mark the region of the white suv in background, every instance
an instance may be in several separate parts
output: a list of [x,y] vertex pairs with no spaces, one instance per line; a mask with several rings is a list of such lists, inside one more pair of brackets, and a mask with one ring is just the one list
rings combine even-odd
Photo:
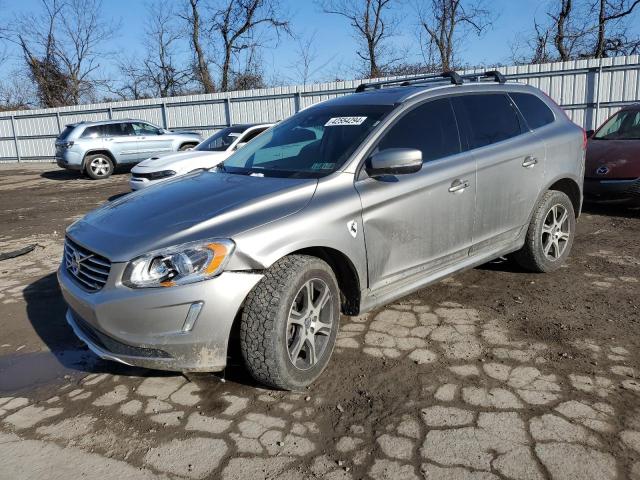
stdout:
[[224,128],[200,143],[194,149],[160,157],[152,157],[138,164],[132,169],[129,183],[132,190],[138,190],[162,182],[180,175],[184,175],[199,170],[212,168],[227,158],[238,149],[273,125],[274,124],[245,124]]

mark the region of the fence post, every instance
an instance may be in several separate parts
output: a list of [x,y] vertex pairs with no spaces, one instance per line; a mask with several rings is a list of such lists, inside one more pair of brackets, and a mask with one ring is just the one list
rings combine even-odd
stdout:
[[301,93],[300,91],[296,91],[295,93],[294,100],[294,105],[295,113],[297,113],[300,111],[301,105]]
[[11,118],[11,124],[13,137],[17,160],[19,164],[21,161],[21,155],[20,155],[18,139],[16,133],[15,121],[15,117],[13,115],[9,118]]
[[595,113],[591,128],[595,130],[598,126],[598,122],[600,106],[600,86],[602,74],[602,58],[599,59],[599,64],[597,76],[597,82],[595,93]]
[[231,107],[231,99],[230,97],[226,97],[224,101],[225,106],[225,110],[226,122],[227,126],[232,126],[233,124],[232,114]]
[[113,111],[112,107],[109,107],[108,110],[108,119],[111,120],[113,119]]
[[62,127],[61,123],[60,112],[56,112],[56,117],[58,129],[58,130],[59,135],[62,131]]
[[168,128],[167,117],[167,109],[166,102],[163,102],[161,105],[161,111],[163,124],[163,128],[166,129]]

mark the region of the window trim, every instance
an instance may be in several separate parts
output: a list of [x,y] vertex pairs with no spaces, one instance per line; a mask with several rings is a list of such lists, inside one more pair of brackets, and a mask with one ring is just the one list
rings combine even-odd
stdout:
[[[518,108],[513,100],[509,95],[509,91],[503,90],[499,90],[495,91],[469,92],[462,92],[456,95],[456,97],[494,95],[501,95],[505,97],[518,119],[521,132],[519,134],[502,140],[477,147],[471,148],[469,141],[469,138],[465,138],[467,145],[467,149],[463,152],[474,152],[486,148],[488,148],[505,143],[532,132]],[[464,121],[466,121],[470,130],[472,128],[468,118]],[[456,111],[456,118],[458,116]],[[461,136],[461,143],[462,141],[462,134]]]
[[[554,109],[549,106],[545,100],[541,97],[537,95],[532,92],[522,91],[517,91],[508,91],[507,93],[511,101],[515,107],[524,123],[528,129],[532,132],[552,125],[558,121],[558,118]],[[515,100],[513,99],[512,94],[516,94],[529,95],[534,97],[541,101],[546,108],[551,112],[553,119],[552,121],[546,124],[536,128],[532,128],[526,118],[524,114],[520,109]]]
[[[451,102],[451,98],[457,95],[439,95],[427,98],[417,102],[406,105],[406,107],[399,110],[395,116],[388,123],[379,125],[380,130],[371,133],[375,136],[370,145],[362,154],[359,162],[354,175],[355,181],[360,181],[371,177],[366,173],[366,163],[377,146],[387,133],[401,120],[412,111],[428,103],[440,100],[447,100],[456,124],[456,128],[458,135],[459,152],[426,162],[423,161],[423,168],[429,164],[443,160],[465,153],[463,149],[460,127],[455,110]],[[368,141],[366,138],[363,143]]]

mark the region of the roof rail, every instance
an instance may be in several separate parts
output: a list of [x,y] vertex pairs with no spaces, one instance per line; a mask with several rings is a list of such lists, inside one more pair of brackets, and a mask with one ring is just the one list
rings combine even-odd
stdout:
[[405,86],[417,85],[425,83],[442,81],[449,79],[452,84],[457,85],[462,85],[464,80],[475,81],[492,78],[497,82],[502,84],[506,82],[506,77],[501,73],[495,70],[482,73],[461,75],[453,71],[447,71],[440,73],[416,76],[408,79],[403,79],[387,80],[360,84],[355,90],[356,93],[360,93],[370,88],[379,89],[384,86],[394,85]]

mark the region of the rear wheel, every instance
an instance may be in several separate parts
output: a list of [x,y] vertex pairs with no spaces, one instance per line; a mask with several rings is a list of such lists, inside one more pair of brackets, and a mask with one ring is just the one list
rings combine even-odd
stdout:
[[240,337],[242,354],[249,371],[256,380],[274,387],[288,390],[301,389],[312,383],[323,371],[330,360],[339,326],[340,305],[338,285],[332,270],[324,261],[314,257],[302,255],[293,255],[282,258],[265,272],[265,276],[248,296],[241,318]]
[[522,249],[514,254],[514,258],[522,267],[535,272],[551,272],[561,267],[569,255],[574,239],[576,220],[572,202],[567,195],[559,191],[547,191],[536,207],[527,232],[525,243]]
[[85,170],[88,176],[94,180],[108,178],[113,173],[114,165],[110,157],[104,154],[95,154],[93,155],[87,155],[85,162]]

